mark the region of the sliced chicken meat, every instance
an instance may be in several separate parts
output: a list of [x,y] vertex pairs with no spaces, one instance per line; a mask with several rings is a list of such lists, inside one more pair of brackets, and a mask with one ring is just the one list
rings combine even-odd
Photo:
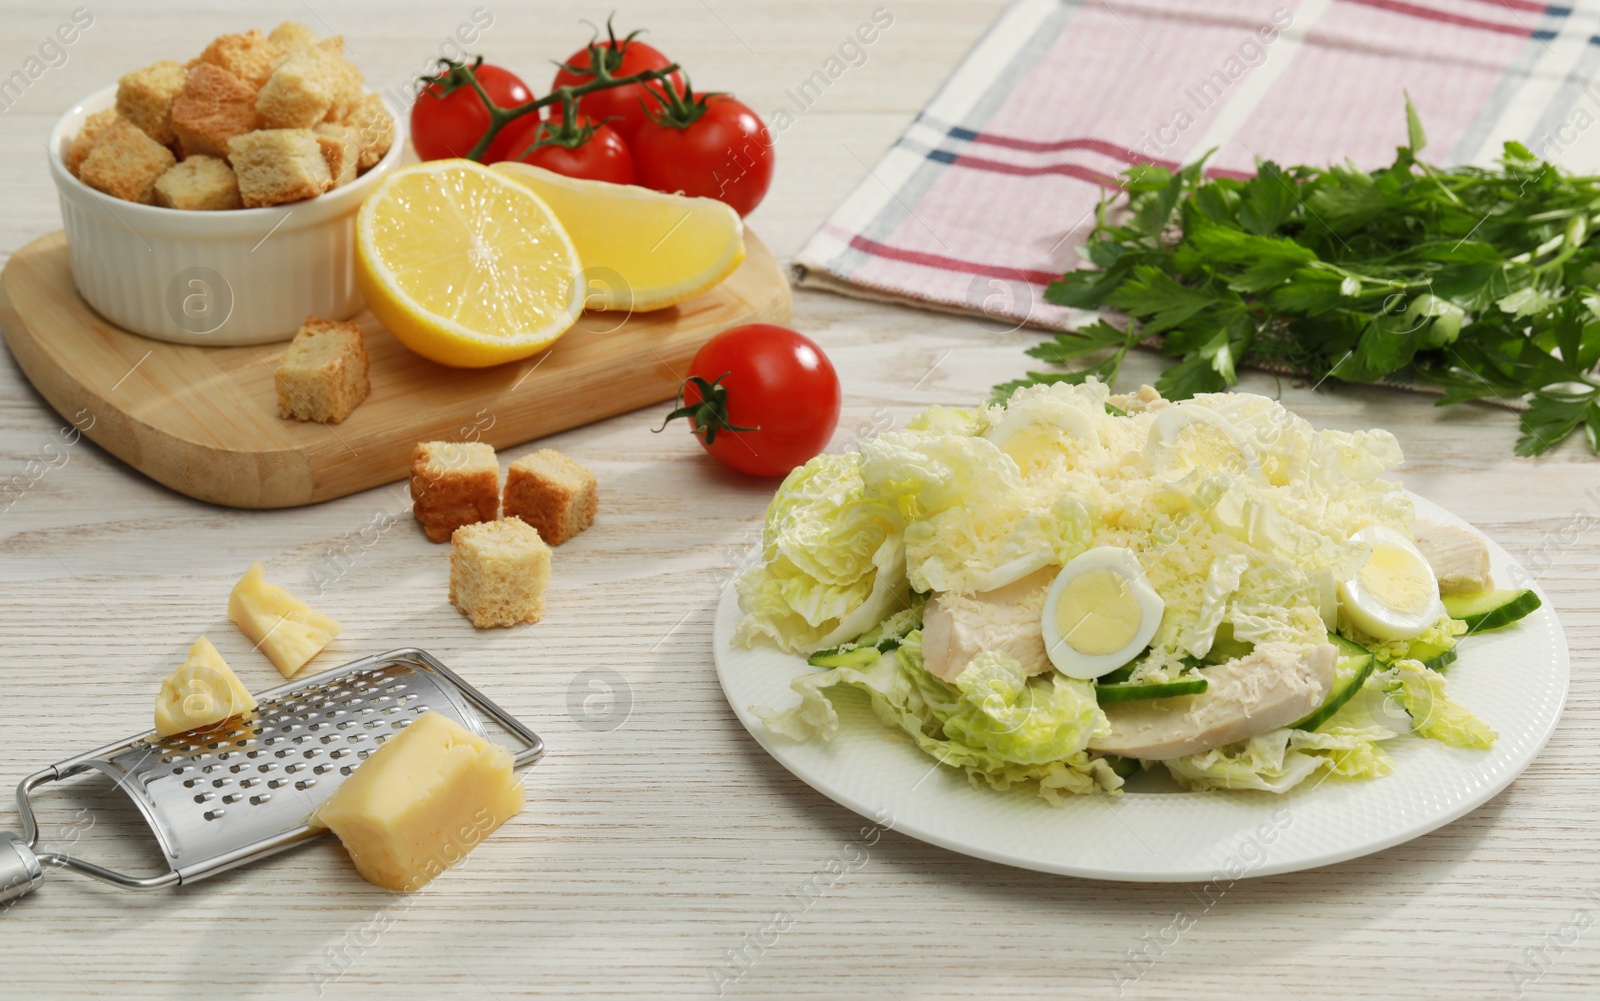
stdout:
[[1048,567],[998,589],[973,594],[939,593],[930,600],[924,612],[922,634],[924,666],[934,676],[951,683],[975,656],[984,651],[1003,653],[1016,659],[1031,676],[1051,668],[1044,644],[1041,621],[1045,596],[1058,567]]
[[1438,582],[1441,595],[1478,592],[1492,587],[1489,553],[1485,541],[1474,533],[1456,527],[1419,520],[1411,525],[1415,544],[1433,570]]
[[1333,644],[1268,643],[1259,645],[1249,655],[1198,671],[1210,682],[1206,691],[1194,696],[1105,705],[1103,709],[1112,726],[1112,734],[1090,741],[1090,750],[1148,760],[1159,760],[1197,753],[1286,726],[1304,718],[1324,703],[1333,685],[1338,652]]

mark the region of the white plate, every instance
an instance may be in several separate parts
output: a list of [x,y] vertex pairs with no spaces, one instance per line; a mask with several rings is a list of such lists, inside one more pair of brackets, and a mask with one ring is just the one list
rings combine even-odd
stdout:
[[[853,692],[834,699],[842,729],[832,743],[794,742],[768,733],[750,706],[787,707],[799,701],[788,682],[811,669],[801,658],[766,647],[746,651],[730,641],[740,613],[731,586],[719,604],[714,628],[715,662],[723,691],[740,720],[768,753],[807,784],[851,810],[925,841],[954,851],[1019,867],[1085,877],[1137,881],[1230,880],[1328,865],[1388,848],[1443,826],[1483,804],[1509,785],[1543,748],[1558,719],[1569,684],[1569,659],[1564,633],[1548,604],[1506,629],[1468,637],[1448,672],[1451,696],[1500,733],[1490,751],[1462,750],[1406,735],[1385,743],[1395,763],[1392,775],[1371,781],[1309,783],[1282,796],[1246,791],[1191,793],[1159,789],[1150,775],[1138,776],[1122,796],[1077,796],[1058,809],[1028,791],[999,792],[971,787],[962,772],[938,764],[874,717],[865,697]],[[1489,542],[1496,583],[1525,580],[1505,550]],[[1426,500],[1414,497],[1419,517],[1466,527],[1466,523]]]

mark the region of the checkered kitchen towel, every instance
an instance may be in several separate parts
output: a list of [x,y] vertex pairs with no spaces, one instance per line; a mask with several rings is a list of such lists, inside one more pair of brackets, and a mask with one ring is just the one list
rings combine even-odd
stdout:
[[1600,0],[1570,6],[1511,0],[1016,0],[964,60],[924,111],[796,257],[796,284],[1065,329],[1069,311],[1043,302],[1043,286],[1078,264],[1076,252],[1093,227],[1094,208],[1129,163],[1147,161],[1173,166],[1217,149],[1209,163],[1215,173],[1244,176],[1259,157],[1283,163],[1323,164],[1348,158],[1367,169],[1387,163],[1405,139],[1404,94],[1408,90],[1428,131],[1427,157],[1447,164],[1492,162],[1507,138],[1568,166],[1593,167],[1600,156],[1600,83]]

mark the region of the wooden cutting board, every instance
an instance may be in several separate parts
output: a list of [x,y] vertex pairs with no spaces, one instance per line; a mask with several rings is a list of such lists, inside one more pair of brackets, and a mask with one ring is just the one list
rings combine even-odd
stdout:
[[711,337],[730,326],[752,322],[788,323],[791,293],[783,272],[762,242],[746,232],[747,258],[734,274],[708,293],[671,308],[619,319],[614,313],[588,313],[548,351],[524,361],[486,369],[454,369],[429,362],[400,345],[367,311],[359,315],[371,361],[371,395],[344,421],[335,425],[284,420],[277,413],[272,369],[286,344],[228,348],[175,345],[134,335],[105,321],[77,295],[70,273],[65,235],[58,230],[15,252],[0,275],[0,327],[18,365],[54,409],[103,447],[144,474],[188,496],[236,508],[278,508],[320,502],[407,477],[414,443],[424,440],[480,440],[505,448],[675,397],[692,355]]

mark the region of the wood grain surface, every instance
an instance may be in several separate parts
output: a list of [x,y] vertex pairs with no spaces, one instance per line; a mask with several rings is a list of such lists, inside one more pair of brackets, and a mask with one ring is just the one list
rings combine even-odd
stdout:
[[[63,873],[0,917],[0,999],[770,998],[779,999],[1092,998],[1394,999],[1592,998],[1600,994],[1600,820],[1597,578],[1600,574],[1600,466],[1576,440],[1540,461],[1513,459],[1514,421],[1497,407],[1441,409],[1402,391],[1312,388],[1250,374],[1242,388],[1276,395],[1320,427],[1393,429],[1406,449],[1405,485],[1467,518],[1538,571],[1573,648],[1569,706],[1547,750],[1515,784],[1479,811],[1419,840],[1324,870],[1239,881],[1204,905],[1197,885],[1130,885],[1046,876],[973,860],[885,831],[866,839],[869,823],[813,792],[763,754],[722,700],[710,659],[711,612],[735,557],[754,540],[772,484],[741,480],[711,464],[685,431],[651,434],[665,407],[624,414],[546,440],[597,472],[603,497],[596,526],[557,550],[545,621],[533,627],[476,633],[446,600],[446,551],[422,539],[396,486],[284,511],[234,511],[190,500],[141,476],[89,441],[62,435],[65,423],[0,353],[0,484],[25,483],[0,505],[0,626],[8,691],[0,700],[0,777],[7,784],[48,763],[147,727],[155,687],[202,632],[255,688],[278,682],[225,616],[227,590],[252,560],[346,624],[329,662],[412,643],[430,650],[542,733],[551,754],[527,774],[529,807],[455,870],[412,898],[365,885],[330,840],[175,892],[132,894]],[[379,90],[404,83],[471,17],[476,4],[316,0],[234,6],[173,0],[92,7],[96,22],[0,116],[0,254],[61,226],[42,148],[52,121],[76,99],[137,65],[191,55],[216,34],[294,17],[347,35],[350,52]],[[1003,6],[999,0],[888,1],[894,25],[780,137],[775,187],[749,222],[784,260],[860,180]],[[846,405],[834,448],[937,403],[965,403],[1026,368],[1035,333],[817,293],[795,294],[794,321],[827,348],[843,378]],[[618,18],[692,69],[696,87],[733,90],[763,114],[790,106],[784,92],[821,67],[877,3],[665,0],[620,8]],[[524,69],[536,84],[611,8],[565,2],[513,5],[487,0],[494,22],[470,48]],[[155,866],[114,794],[91,790],[53,799],[43,816],[46,843],[115,865]],[[26,64],[73,6],[0,0],[0,77]],[[1125,370],[1129,384],[1154,378],[1158,360],[1141,354]]]
[[755,234],[746,232],[747,257],[736,272],[709,292],[667,309],[637,313],[586,312],[553,347],[521,362],[484,369],[458,369],[432,363],[402,346],[367,310],[352,319],[364,328],[372,391],[351,415],[337,425],[281,419],[272,373],[285,348],[283,344],[226,348],[170,344],[131,334],[104,320],[75,292],[64,232],[39,238],[11,255],[0,278],[0,325],[13,358],[55,410],[90,438],[131,466],[186,496],[231,507],[282,508],[328,500],[405,478],[416,441],[464,438],[506,448],[675,397],[693,353],[720,331],[745,322],[788,323],[791,298],[785,274]]

